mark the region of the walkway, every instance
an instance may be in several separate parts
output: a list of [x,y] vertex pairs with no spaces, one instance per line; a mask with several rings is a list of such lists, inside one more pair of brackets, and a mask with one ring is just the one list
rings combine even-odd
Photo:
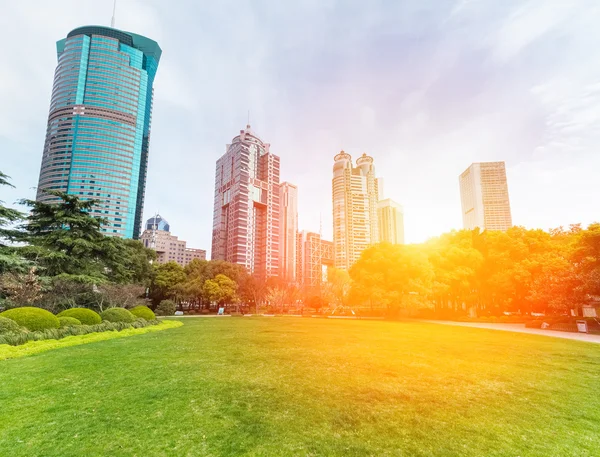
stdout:
[[539,335],[574,340],[600,344],[600,335],[592,334],[565,332],[553,330],[546,330],[531,328],[527,328],[522,324],[496,323],[475,323],[450,321],[428,320],[419,320],[422,322],[446,325],[450,325],[466,327],[479,328],[496,330]]

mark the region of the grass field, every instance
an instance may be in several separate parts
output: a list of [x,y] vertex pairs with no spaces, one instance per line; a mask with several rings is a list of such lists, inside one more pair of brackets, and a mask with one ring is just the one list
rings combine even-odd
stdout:
[[463,328],[430,324],[287,318],[184,319],[185,326],[165,331],[59,349],[29,357],[0,362],[0,457],[135,456],[323,456],[600,456],[600,345],[489,330]]

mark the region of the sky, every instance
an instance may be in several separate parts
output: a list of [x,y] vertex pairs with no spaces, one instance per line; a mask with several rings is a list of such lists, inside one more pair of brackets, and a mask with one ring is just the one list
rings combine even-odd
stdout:
[[[595,0],[299,0],[221,0],[213,2],[190,0],[117,0],[116,28],[144,35],[156,40],[163,50],[156,80],[144,219],[159,211],[170,223],[172,233],[189,242],[187,246],[210,250],[212,224],[215,162],[225,151],[225,145],[245,127],[249,112],[252,129],[281,157],[282,178],[299,186],[299,229],[320,231],[330,240],[332,232],[331,178],[334,155],[342,149],[356,158],[364,152],[374,157],[377,174],[384,182],[384,196],[404,205],[406,242],[421,242],[462,225],[458,176],[473,162],[506,161],[513,224],[544,229],[600,220],[600,28],[600,3]],[[0,0],[0,41],[3,45],[0,73],[0,170],[11,176],[16,189],[0,189],[0,199],[8,202],[35,197],[56,59],[55,42],[82,25],[110,25],[113,0]]]

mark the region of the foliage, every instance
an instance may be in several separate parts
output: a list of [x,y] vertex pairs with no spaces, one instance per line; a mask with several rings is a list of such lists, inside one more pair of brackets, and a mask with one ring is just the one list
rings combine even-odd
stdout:
[[143,286],[136,284],[124,284],[106,283],[98,286],[90,297],[89,304],[92,307],[101,311],[113,307],[132,307],[143,296],[145,289]]
[[71,326],[77,326],[82,325],[81,321],[73,317],[61,316],[59,318],[58,316],[59,324],[60,322],[59,328],[63,328]]
[[30,306],[38,303],[43,296],[42,289],[42,282],[36,273],[35,268],[31,268],[28,273],[8,272],[0,275],[0,291],[13,306]]
[[[367,249],[349,272],[353,280],[348,300],[352,305],[368,305],[411,309],[433,306],[438,317],[501,315],[507,311],[524,315],[534,312],[564,313],[592,302],[600,297],[600,224],[591,224],[586,230],[575,224],[566,230],[559,228],[549,232],[513,227],[505,232],[472,230],[453,231],[420,245],[400,247],[381,244]],[[330,297],[331,284],[327,284],[325,291]]]
[[99,324],[103,321],[99,314],[92,310],[84,308],[71,308],[63,311],[58,314],[57,317],[70,317],[79,320],[82,324],[87,325],[94,325]]
[[382,305],[395,312],[400,308],[406,308],[409,294],[425,294],[430,291],[433,278],[433,268],[425,252],[417,246],[411,245],[393,245],[386,243],[381,243],[365,250],[358,261],[353,265],[350,271],[356,296],[361,298],[363,302],[373,301]]
[[223,274],[217,274],[214,279],[208,279],[204,282],[203,291],[204,296],[208,302],[215,302],[219,304],[227,304],[237,301],[237,297],[236,293],[237,289],[237,285],[234,281]]
[[82,275],[97,279],[104,279],[104,246],[107,239],[101,232],[101,227],[105,220],[91,215],[94,206],[98,204],[98,200],[81,200],[76,196],[56,191],[45,191],[56,199],[54,203],[48,203],[32,200],[23,200],[22,203],[30,207],[30,213],[22,227],[23,233],[22,240],[29,244],[22,249],[24,256],[37,262],[48,276],[55,276],[60,274],[75,275]]
[[138,318],[142,318],[146,320],[155,320],[156,318],[155,314],[151,309],[144,305],[140,305],[135,307],[130,310],[131,313]]
[[325,289],[324,293],[328,300],[332,303],[339,306],[345,306],[348,304],[348,300],[351,288],[351,279],[348,271],[335,268],[329,268],[327,274],[327,282],[325,285]]
[[[20,256],[15,248],[7,244],[18,236],[19,232],[12,227],[17,223],[23,218],[23,214],[16,210],[4,206],[4,202],[0,199],[0,274],[9,272],[20,273],[25,273],[32,265]],[[9,182],[9,177],[0,170],[0,186],[5,186],[14,187]]]
[[31,331],[54,329],[59,327],[59,322],[58,318],[48,311],[40,308],[30,307],[22,307],[7,310],[0,314],[0,316],[11,319],[19,325]]
[[130,323],[135,322],[136,318],[129,310],[122,308],[110,308],[101,313],[101,317],[103,321],[111,322],[116,323]]
[[187,278],[183,267],[175,262],[171,261],[164,264],[157,265],[154,267],[154,271],[150,289],[151,290],[150,294],[155,303],[160,303],[161,300],[175,298],[178,285],[185,282]]
[[160,316],[173,316],[177,309],[177,306],[175,302],[171,300],[162,300],[156,309],[156,314]]
[[0,316],[0,334],[2,334],[12,332],[19,332],[20,330],[20,326],[13,320],[6,317],[4,317]]
[[119,284],[141,284],[145,286],[149,286],[153,271],[151,261],[156,260],[156,254],[154,250],[144,247],[141,241],[114,237],[106,237],[104,240],[103,253],[107,270],[106,276],[109,281]]
[[[148,321],[141,319],[131,323],[119,322],[104,322],[100,324],[92,325],[70,325],[55,329],[47,329],[39,331],[30,332],[8,333],[0,335],[0,345],[5,344],[13,346],[23,345],[31,341],[58,340],[69,337],[75,337],[94,333],[115,332],[121,332],[125,330],[140,329],[150,326],[156,326],[162,324],[160,321]],[[0,360],[2,359],[0,354]]]

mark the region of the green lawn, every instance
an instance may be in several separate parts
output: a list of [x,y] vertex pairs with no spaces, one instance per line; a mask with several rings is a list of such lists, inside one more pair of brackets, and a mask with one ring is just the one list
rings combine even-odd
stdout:
[[20,359],[0,361],[0,457],[61,456],[408,456],[600,456],[600,345],[505,332],[417,323],[284,318],[183,319],[185,326],[160,332],[59,349]]

